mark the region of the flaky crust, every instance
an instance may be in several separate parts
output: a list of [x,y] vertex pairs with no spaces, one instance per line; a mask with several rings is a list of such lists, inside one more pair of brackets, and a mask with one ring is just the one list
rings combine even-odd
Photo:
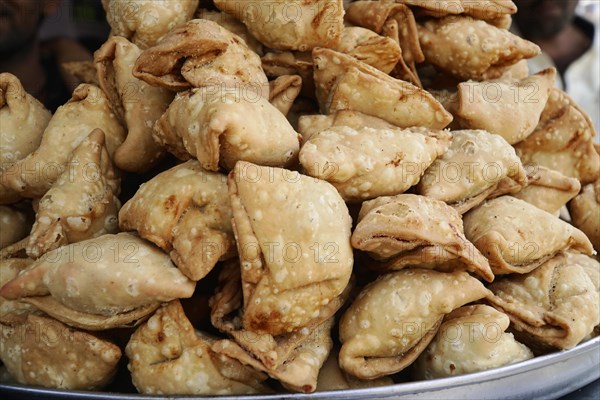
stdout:
[[472,305],[459,308],[447,315],[436,336],[414,364],[413,375],[418,379],[435,379],[471,373],[500,367],[533,358],[533,354],[530,349],[515,340],[514,336],[510,333],[505,332],[509,326],[510,321],[508,316],[487,305]]
[[[580,182],[576,179],[565,176],[559,172],[545,168],[546,167],[532,167],[528,173],[528,182],[527,186],[517,193],[513,194],[513,196],[534,205],[539,208],[552,214],[557,214],[559,210],[579,193],[581,188]],[[574,219],[572,213],[570,218]],[[574,225],[580,228],[577,224]]]
[[[27,258],[10,258],[6,259],[0,259],[0,288],[13,279],[22,271],[34,261],[34,260]],[[12,319],[16,313],[16,315],[23,315],[31,313],[35,311],[35,307],[19,300],[10,300],[0,297],[0,322],[4,322],[8,319]]]
[[473,129],[482,129],[501,136],[510,144],[514,144],[526,138],[535,130],[554,84],[556,73],[555,68],[550,68],[520,80],[507,80],[480,82],[463,82],[458,85],[458,103],[454,114],[459,125],[464,128]]
[[506,30],[498,28],[483,21],[464,16],[452,16],[439,19],[431,19],[419,25],[419,33],[420,41],[426,60],[432,64],[438,69],[456,78],[463,80],[486,80],[498,78],[504,73],[506,69],[522,59],[534,57],[539,54],[540,48],[533,43],[519,37]]
[[269,96],[269,102],[273,105],[286,117],[293,104],[300,93],[303,83],[301,75],[283,75],[278,77],[274,80],[269,82],[270,89]]
[[70,100],[56,111],[45,130],[39,147],[25,158],[11,165],[0,177],[0,185],[8,188],[22,197],[35,198],[42,197],[65,169],[72,151],[96,128],[102,129],[105,135],[105,144],[111,158],[125,139],[125,132],[123,127],[112,111],[109,101],[100,88],[86,84],[82,84],[76,88]]
[[[0,174],[9,164],[24,158],[38,147],[44,130],[51,118],[51,113],[37,100],[25,91],[19,79],[10,73],[0,73]],[[0,198],[0,204],[4,203]]]
[[350,237],[351,220],[346,205],[333,186],[325,182],[283,169],[263,167],[239,161],[227,180],[234,219],[233,223],[241,264],[244,299],[244,328],[251,331],[276,335],[298,330],[318,316],[320,309],[339,296],[347,286],[352,269],[353,259]]
[[132,75],[133,67],[142,50],[125,38],[117,36],[113,36],[95,53],[94,60],[98,75],[99,85],[110,100],[114,110],[127,128],[127,136],[123,144],[115,151],[114,162],[121,169],[129,172],[142,173],[154,166],[165,155],[165,150],[152,139],[152,129],[157,119],[164,113],[174,96],[172,92],[162,88],[153,87]]
[[183,24],[192,18],[200,0],[171,0],[167,2],[161,1],[131,0],[102,0],[107,20],[115,35],[126,37],[143,50],[154,45],[171,30]]
[[179,301],[174,301],[162,307],[144,324],[138,328],[131,338],[125,350],[129,360],[128,368],[132,375],[132,382],[140,393],[160,395],[213,395],[236,394],[254,394],[264,392],[261,382],[265,380],[265,376],[228,357],[217,354],[211,350],[212,340],[196,332],[187,318]]
[[99,129],[95,129],[73,152],[68,163],[68,167],[39,201],[35,221],[30,234],[26,250],[29,257],[37,259],[47,252],[58,247],[118,231],[117,215],[120,207],[120,202],[117,197],[120,187],[120,180],[114,169],[105,146],[105,134]]
[[169,254],[171,258],[181,271],[192,280],[198,281],[211,271],[219,259],[226,259],[235,255],[235,246],[231,220],[232,214],[228,199],[226,176],[218,173],[204,170],[196,160],[190,160],[158,175],[141,186],[134,196],[123,207],[119,214],[119,226],[124,231],[136,231],[142,237],[154,243]]
[[553,215],[542,210],[522,200],[509,196],[502,196],[485,202],[477,208],[471,211],[464,216],[465,235],[488,259],[494,274],[525,273],[532,271],[560,251],[570,249],[590,255],[594,252],[592,245],[583,232]]
[[444,271],[465,270],[476,274],[491,282],[494,276],[486,259],[464,236],[462,219],[454,209],[440,201],[426,197],[410,194],[404,194],[396,196],[380,198],[363,203],[358,219],[358,223],[352,235],[352,247],[368,252],[377,261],[369,265],[381,271],[399,270],[410,266]]
[[353,128],[345,126],[335,126],[311,136],[304,144],[300,152],[299,161],[308,175],[330,182],[338,191],[344,200],[351,202],[357,202],[382,196],[402,193],[417,183],[429,165],[445,152],[451,138],[447,132],[433,131],[423,128],[393,129]]
[[328,49],[320,48],[313,50],[314,74],[317,98],[323,112],[327,114],[342,110],[353,110],[381,118],[400,127],[422,126],[432,129],[441,129],[445,127],[452,121],[452,117],[437,100],[427,92],[407,82],[393,78],[386,74],[348,55]]
[[12,376],[21,384],[72,390],[96,390],[102,388],[111,382],[121,357],[121,351],[118,346],[94,336],[84,331],[76,330],[50,318],[30,314],[22,319],[0,324],[0,358]]
[[487,298],[491,304],[507,314],[510,318],[518,339],[536,351],[551,348],[568,349],[574,347],[593,331],[600,318],[600,308],[597,288],[583,268],[576,263],[570,262],[565,254],[561,253],[528,274],[505,277],[489,286],[494,295]]
[[448,150],[431,165],[425,172],[416,189],[419,194],[443,201],[454,206],[460,213],[464,213],[482,202],[493,193],[497,196],[506,193],[503,188],[510,188],[510,192],[516,192],[527,184],[526,172],[514,149],[501,137],[482,130],[463,130],[452,132],[452,141]]
[[574,103],[572,99],[564,92],[558,89],[553,89],[537,126],[533,133],[515,146],[517,153],[524,163],[543,166],[560,172],[564,175],[579,179],[583,185],[594,182],[600,178],[600,156],[595,150],[593,141],[596,134],[595,129],[588,115]]
[[249,48],[244,40],[213,21],[195,18],[179,28],[172,30],[156,45],[146,50],[138,57],[133,70],[134,76],[152,85],[174,90],[215,85],[231,88],[242,86],[260,96],[268,98],[268,82],[261,65],[260,57]]
[[365,127],[380,130],[398,129],[396,126],[382,119],[375,117],[356,111],[339,111],[328,115],[317,114],[303,115],[299,118],[298,127],[304,141],[308,141],[313,135],[329,129],[336,126],[343,126],[358,130]]
[[342,0],[316,0],[307,2],[303,0],[258,0],[251,3],[238,0],[215,0],[214,5],[222,11],[232,15],[246,25],[250,33],[267,47],[280,50],[291,50],[308,51],[318,46],[327,47],[334,47],[339,41],[344,25],[344,9]]
[[377,280],[366,287],[341,318],[339,332],[342,345],[339,362],[342,369],[352,375],[362,379],[371,379],[399,372],[413,362],[426,347],[435,335],[445,314],[465,304],[485,297],[488,291],[477,279],[471,277],[465,272],[442,273],[430,270],[412,269],[395,272],[380,276]]
[[334,49],[340,52],[350,55],[363,62],[372,66],[385,73],[391,73],[402,56],[402,52],[398,43],[389,37],[381,36],[369,29],[358,27],[345,27],[342,32],[340,44]]
[[19,299],[25,297],[51,295],[64,305],[77,311],[110,316],[154,303],[189,297],[194,293],[195,283],[186,278],[172,263],[168,256],[152,245],[133,235],[126,233],[120,233],[116,235],[107,235],[58,248],[47,253],[15,278],[0,288],[0,296],[9,299]]
[[265,99],[249,93],[242,88],[231,90],[225,90],[218,86],[199,88],[178,94],[165,113],[157,122],[154,136],[156,140],[166,146],[169,151],[181,159],[197,158],[205,169],[216,172],[220,166],[228,170],[232,170],[237,161],[241,160],[269,166],[288,166],[296,160],[299,149],[299,137],[282,113]]
[[582,192],[569,203],[568,207],[573,225],[582,230],[588,237],[596,250],[600,252],[600,179],[594,183],[584,186]]

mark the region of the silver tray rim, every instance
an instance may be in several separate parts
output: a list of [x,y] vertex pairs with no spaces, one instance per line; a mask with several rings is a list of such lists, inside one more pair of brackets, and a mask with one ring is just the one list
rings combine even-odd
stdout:
[[[556,398],[580,388],[600,378],[600,337],[596,337],[571,349],[536,357],[532,359],[494,369],[452,377],[433,380],[402,383],[380,387],[317,392],[309,394],[289,394],[230,396],[216,396],[220,400],[239,399],[250,400],[299,399],[303,400],[338,399],[404,398],[406,396],[428,398],[444,398],[445,394],[451,397],[461,393],[466,394],[477,385],[484,385],[492,381],[502,382],[517,376],[527,379],[527,374],[539,370],[578,360],[583,357],[591,357],[591,373],[578,373],[562,380],[551,375],[550,379],[554,379],[554,387],[566,385],[563,389],[553,393],[545,393],[545,398]],[[0,384],[0,393],[25,398],[81,399],[92,400],[108,399],[113,400],[137,400],[162,398],[177,399],[208,399],[212,396],[157,395],[130,394],[106,392],[75,391],[43,388],[14,384]],[[536,391],[524,387],[522,391],[507,390],[508,398],[522,397],[526,398]],[[501,395],[491,398],[505,398]],[[470,393],[477,395],[477,391]]]

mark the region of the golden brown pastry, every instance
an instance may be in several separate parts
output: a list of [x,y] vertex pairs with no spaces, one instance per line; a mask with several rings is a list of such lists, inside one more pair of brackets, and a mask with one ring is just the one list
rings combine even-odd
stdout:
[[4,206],[0,205],[0,249],[2,249],[17,242],[27,236],[31,228],[31,222],[28,221],[28,217],[25,211],[13,206]]
[[243,328],[255,332],[276,335],[287,333],[300,329],[318,317],[324,307],[342,294],[349,281],[353,263],[353,256],[350,241],[351,220],[346,205],[333,186],[325,182],[283,169],[257,166],[246,162],[238,162],[228,178],[229,191],[234,220],[233,224],[241,265],[244,299]]
[[592,243],[596,251],[600,252],[600,179],[594,183],[584,186],[582,192],[569,203],[568,206],[572,224],[584,232],[588,237]]
[[[0,287],[16,277],[19,273],[32,263],[34,260],[26,258],[12,258],[8,259],[0,259]],[[16,313],[22,315],[31,313],[35,311],[35,307],[18,300],[7,300],[0,296],[0,322],[6,321],[7,318],[12,319]]]
[[154,45],[169,32],[192,18],[200,0],[176,0],[158,1],[136,0],[101,0],[106,12],[106,17],[114,35],[126,37],[143,50]]
[[521,60],[533,57],[540,53],[540,48],[535,44],[517,36],[504,29],[498,28],[483,21],[464,16],[452,16],[439,19],[431,19],[419,25],[419,33],[420,41],[426,60],[445,73],[462,80],[467,80],[471,79],[479,81],[499,78],[505,71],[509,67]]
[[540,165],[560,172],[564,175],[579,179],[583,185],[600,179],[600,156],[594,148],[593,140],[596,134],[593,124],[585,111],[578,107],[566,93],[558,89],[553,89],[537,126],[533,133],[515,146],[518,154],[524,164]]
[[116,372],[122,351],[114,344],[83,331],[75,330],[51,318],[31,314],[0,324],[0,358],[13,378],[20,384],[71,390],[96,390],[102,388],[111,382]]
[[470,302],[483,298],[490,292],[476,279],[471,277],[465,272],[442,273],[436,271],[417,269],[409,269],[383,275],[365,288],[343,315],[340,322],[339,333],[342,344],[339,361],[342,369],[352,375],[362,379],[372,379],[398,372],[410,365],[425,349],[437,332],[445,314]]
[[192,87],[221,86],[221,90],[241,88],[254,98],[258,95],[268,99],[269,88],[267,78],[261,66],[260,57],[249,48],[243,39],[212,21],[201,19],[189,20],[185,25],[171,31],[156,45],[142,52],[135,63],[133,71],[134,76],[154,86],[159,86],[174,90],[180,90]]
[[591,333],[600,320],[600,308],[597,288],[584,269],[576,263],[570,262],[567,254],[559,253],[528,274],[507,276],[493,283],[489,288],[493,293],[487,300],[495,307],[509,316],[517,339],[524,343],[537,352],[551,348],[566,349],[573,348]]
[[384,73],[350,56],[328,49],[320,48],[313,50],[313,59],[315,67],[314,76],[317,90],[316,94],[323,113],[328,114],[342,110],[353,110],[381,118],[400,127],[422,126],[432,129],[441,129],[445,127],[452,121],[452,117],[435,98],[425,91],[407,82],[395,79]]
[[343,126],[358,130],[366,127],[378,130],[393,130],[398,128],[396,126],[382,119],[361,113],[357,111],[339,111],[329,115],[315,114],[302,115],[299,119],[299,131],[303,138],[304,142],[308,141],[313,135],[337,126]]
[[120,180],[114,169],[105,146],[105,135],[100,129],[95,129],[73,152],[68,162],[68,167],[60,176],[39,202],[35,222],[30,234],[26,251],[29,257],[36,259],[42,256],[46,252],[67,244],[78,242],[118,231],[118,222],[117,218],[120,202],[117,197],[120,189]]
[[198,281],[211,271],[219,259],[226,259],[235,255],[235,244],[231,222],[232,215],[228,200],[228,193],[225,175],[204,170],[196,160],[190,160],[158,175],[142,185],[135,195],[122,208],[119,214],[119,226],[124,231],[137,231],[140,236],[154,243],[169,254],[171,258],[181,271],[192,280]]
[[166,89],[153,87],[133,76],[132,70],[136,60],[142,52],[137,46],[123,37],[113,36],[95,53],[94,60],[98,73],[99,85],[110,100],[114,110],[126,127],[128,132],[125,142],[115,151],[114,162],[120,169],[130,172],[141,173],[146,171],[156,164],[165,155],[165,150],[152,139],[152,129],[156,121],[164,112],[174,97],[172,93]]
[[286,117],[294,102],[300,93],[302,86],[302,78],[298,75],[283,75],[270,82],[270,87],[269,102],[273,105]]
[[308,175],[330,182],[338,191],[345,201],[357,202],[382,196],[403,193],[418,182],[425,170],[438,157],[444,153],[450,142],[450,136],[447,132],[433,131],[423,128],[393,129],[353,128],[345,126],[334,126],[310,137],[303,145],[299,157],[300,162]]
[[458,85],[458,100],[455,110],[451,110],[461,128],[480,129],[502,136],[509,144],[514,144],[526,138],[535,130],[554,84],[556,73],[555,68],[549,68],[527,78],[516,81],[507,81],[463,82]]
[[47,253],[15,278],[0,288],[0,296],[10,300],[33,296],[45,296],[50,295],[65,306],[80,312],[108,316],[112,316],[155,303],[190,297],[194,293],[195,282],[189,280],[172,264],[168,256],[152,245],[131,234],[121,233],[115,235],[107,235],[58,248]]
[[539,208],[552,214],[557,215],[560,209],[578,194],[581,188],[580,182],[576,179],[567,177],[558,172],[540,166],[531,168],[528,174],[528,185],[520,191],[511,195],[534,205]]
[[267,52],[261,59],[263,68],[266,75],[270,78],[277,78],[286,75],[299,75],[302,79],[302,85],[301,92],[302,96],[309,98],[314,98],[315,94],[315,87],[313,73],[313,64],[312,57],[310,52]]
[[512,333],[504,332],[508,329],[510,322],[508,316],[487,305],[470,305],[455,310],[446,316],[436,336],[416,361],[413,376],[418,379],[433,379],[449,377],[491,369],[523,361],[535,357],[530,349],[515,339]]
[[99,88],[88,84],[82,84],[76,88],[71,99],[56,111],[45,130],[39,147],[25,158],[11,165],[0,177],[0,186],[4,186],[21,196],[29,198],[35,198],[43,196],[65,169],[72,151],[96,128],[102,129],[105,135],[105,141],[108,152],[111,157],[122,143],[125,138],[125,131],[111,109],[109,101]]
[[392,1],[355,1],[347,6],[347,18],[349,22],[371,30],[396,42],[400,48],[401,56],[390,75],[409,82],[421,88],[421,82],[416,70],[416,64],[423,62],[425,58],[420,46],[416,21],[411,9],[403,4],[396,4]]
[[402,52],[397,42],[388,37],[381,36],[369,29],[358,27],[345,27],[342,32],[340,44],[334,50],[350,55],[363,62],[372,66],[385,73],[391,73],[402,56]]
[[394,383],[390,377],[383,377],[371,380],[362,380],[354,377],[344,372],[340,367],[338,361],[339,349],[334,348],[320,370],[319,373],[316,391],[324,391],[341,390],[367,388],[393,385]]
[[159,395],[199,395],[254,394],[267,391],[262,382],[267,378],[263,374],[243,365],[235,360],[211,351],[211,345],[215,341],[196,331],[186,316],[180,303],[176,300],[162,307],[144,324],[138,328],[132,336],[125,350],[129,360],[128,368],[131,373],[133,383],[140,393]]
[[51,118],[51,113],[37,100],[25,91],[19,79],[10,73],[0,73],[0,173],[9,164],[20,160],[32,152],[39,146],[43,132]]
[[426,170],[416,190],[419,194],[446,202],[454,207],[462,214],[479,204],[489,197],[517,191],[527,184],[527,176],[524,168],[514,149],[501,137],[482,130],[463,130],[451,132],[453,137],[449,149]]
[[464,0],[445,0],[441,2],[434,2],[427,0],[393,0],[390,2],[394,2],[412,7],[421,14],[436,17],[442,17],[448,15],[456,15],[465,12]]
[[264,48],[263,44],[250,34],[246,26],[234,17],[224,12],[214,11],[202,8],[197,8],[194,18],[210,20],[218,24],[243,39],[248,47],[257,54],[262,56],[264,53]]
[[465,238],[461,216],[454,209],[442,202],[427,197],[410,194],[403,194],[392,197],[383,197],[363,203],[358,218],[358,223],[352,235],[352,247],[366,252],[376,260],[370,266],[382,271],[399,270],[410,266],[434,269],[440,271],[466,270],[480,276],[489,282],[495,278],[485,257]]
[[[497,21],[502,18],[516,13],[518,9],[512,0],[460,0],[464,9],[463,13],[477,19],[488,21]],[[504,28],[508,30],[508,27]]]
[[257,96],[250,97],[242,88],[230,91],[223,90],[217,86],[200,88],[178,94],[164,115],[156,122],[154,138],[178,158],[186,160],[194,157],[199,160],[203,168],[215,172],[221,167],[231,171],[237,161],[242,160],[269,166],[285,166],[291,164],[296,160],[299,149],[299,137],[282,113],[265,99]]
[[246,25],[250,33],[266,46],[273,49],[308,51],[318,46],[325,47],[334,47],[339,41],[344,25],[344,10],[342,0],[314,0],[310,1],[300,0],[260,0],[249,2],[242,0],[215,0],[214,4],[220,10],[233,16]]
[[533,271],[560,251],[568,249],[590,255],[594,252],[592,245],[584,233],[553,215],[542,210],[524,201],[511,196],[503,196],[488,201],[466,214],[463,219],[466,236],[488,259],[495,275],[513,273],[523,274]]

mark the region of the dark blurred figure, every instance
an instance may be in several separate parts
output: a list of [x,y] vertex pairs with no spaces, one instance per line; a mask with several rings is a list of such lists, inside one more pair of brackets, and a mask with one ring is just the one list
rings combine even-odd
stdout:
[[562,77],[569,66],[587,52],[591,48],[594,38],[594,25],[574,13],[580,0],[514,0],[519,10],[514,19],[515,24],[523,37],[539,45],[542,50],[552,58]]
[[52,17],[57,11],[61,0],[0,0],[0,72],[9,72],[17,76],[21,81],[25,90],[45,104],[47,108],[53,111],[69,99],[73,90],[79,82],[60,67],[63,62],[92,60],[92,54],[74,40],[66,38],[57,38],[42,42],[39,38],[39,29],[45,18]]
[[[557,82],[558,87],[565,90],[590,116],[594,125],[599,133],[600,123],[600,57],[598,31],[598,19],[597,14],[588,21],[575,13],[580,0],[513,0],[518,7],[518,12],[514,17],[513,32],[539,45],[543,53],[539,56],[528,61],[531,73],[535,73],[545,68],[552,66],[556,67],[561,78]],[[600,139],[597,134],[596,140]]]

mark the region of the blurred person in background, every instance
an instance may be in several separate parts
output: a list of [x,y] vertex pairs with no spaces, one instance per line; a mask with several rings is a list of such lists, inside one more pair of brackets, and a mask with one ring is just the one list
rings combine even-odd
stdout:
[[0,0],[0,72],[10,72],[20,79],[26,91],[45,104],[49,110],[54,111],[68,100],[79,81],[61,68],[62,63],[74,61],[92,61],[92,53],[72,38],[58,36],[51,39],[42,41],[40,37],[40,29],[43,23],[47,19],[55,18],[59,9],[61,0]]
[[[541,55],[529,61],[530,73],[535,73],[550,66],[555,66],[559,73],[560,79],[556,81],[558,87],[565,90],[573,99],[582,108],[589,114],[597,131],[596,140],[597,142],[600,121],[600,46],[598,28],[600,24],[598,11],[599,1],[559,0],[514,0],[519,10],[514,17],[513,32],[539,45],[542,50]],[[576,11],[583,9],[586,13],[589,20],[578,15]]]

